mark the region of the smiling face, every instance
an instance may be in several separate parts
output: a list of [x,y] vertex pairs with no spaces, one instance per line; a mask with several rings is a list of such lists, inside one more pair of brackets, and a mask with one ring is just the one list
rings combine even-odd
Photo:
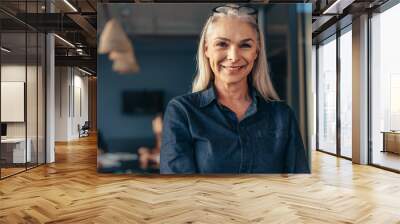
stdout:
[[216,81],[228,84],[232,84],[242,82],[247,82],[247,77],[251,72],[258,53],[257,32],[249,23],[239,18],[235,17],[224,16],[217,19],[217,21],[211,24],[207,32],[205,47],[205,54],[209,61],[210,66],[215,76]]

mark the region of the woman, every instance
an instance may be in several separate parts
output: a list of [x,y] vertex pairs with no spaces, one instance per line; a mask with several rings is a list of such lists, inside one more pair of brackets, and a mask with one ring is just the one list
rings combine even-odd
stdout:
[[197,55],[198,65],[198,73],[193,83],[193,93],[177,97],[170,101],[165,112],[160,163],[160,172],[165,174],[178,173],[310,173],[305,151],[293,111],[284,103],[280,101],[272,85],[267,68],[267,64],[263,36],[258,27],[257,20],[257,10],[251,7],[229,4],[214,9],[212,14],[207,21],[202,32]]

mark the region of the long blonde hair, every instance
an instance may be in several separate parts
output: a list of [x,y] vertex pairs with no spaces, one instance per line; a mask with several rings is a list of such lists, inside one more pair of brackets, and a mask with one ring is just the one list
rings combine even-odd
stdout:
[[258,56],[254,64],[251,74],[252,85],[262,96],[266,100],[280,100],[272,84],[269,73],[267,62],[267,58],[265,50],[264,37],[263,33],[259,30],[257,22],[254,16],[250,15],[240,15],[238,10],[234,9],[240,6],[233,4],[229,4],[231,8],[225,13],[214,13],[209,17],[202,30],[197,55],[197,73],[193,82],[192,88],[192,92],[198,92],[207,89],[212,81],[214,80],[214,75],[212,71],[208,60],[205,54],[205,48],[207,33],[210,25],[216,22],[218,18],[226,16],[226,17],[231,16],[237,17],[246,21],[257,31],[258,41]]

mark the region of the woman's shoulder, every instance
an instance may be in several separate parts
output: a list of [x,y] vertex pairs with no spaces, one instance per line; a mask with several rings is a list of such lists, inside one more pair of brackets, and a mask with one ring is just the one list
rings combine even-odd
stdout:
[[200,100],[200,93],[186,93],[188,94],[179,95],[174,97],[169,101],[165,110],[165,114],[174,114],[175,119],[177,118],[179,114],[183,117],[188,117],[192,116],[197,113],[192,113],[199,110],[198,107]]
[[180,95],[174,97],[168,102],[168,106],[177,106],[185,108],[190,107],[198,107],[201,101],[201,92],[196,92],[192,93],[188,93]]
[[269,101],[265,104],[264,105],[263,109],[261,109],[263,114],[267,115],[268,119],[272,119],[276,124],[284,125],[289,123],[287,122],[292,120],[296,117],[293,109],[284,101],[279,100],[281,101]]
[[281,113],[291,113],[292,111],[292,109],[285,101],[281,100],[264,100],[264,106],[267,110],[276,112]]

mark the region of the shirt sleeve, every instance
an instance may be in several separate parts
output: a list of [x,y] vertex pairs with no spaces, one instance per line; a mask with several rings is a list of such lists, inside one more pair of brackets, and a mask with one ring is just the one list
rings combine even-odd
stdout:
[[162,143],[160,153],[160,174],[172,174],[177,173],[181,174],[196,173],[197,171],[195,162],[193,141],[189,129],[189,124],[188,119],[182,105],[177,100],[172,100],[168,105],[165,112],[162,137]]
[[301,135],[296,118],[294,112],[290,108],[289,119],[289,132],[288,141],[287,154],[286,169],[287,173],[310,173],[309,163],[307,157],[306,151],[303,143]]

